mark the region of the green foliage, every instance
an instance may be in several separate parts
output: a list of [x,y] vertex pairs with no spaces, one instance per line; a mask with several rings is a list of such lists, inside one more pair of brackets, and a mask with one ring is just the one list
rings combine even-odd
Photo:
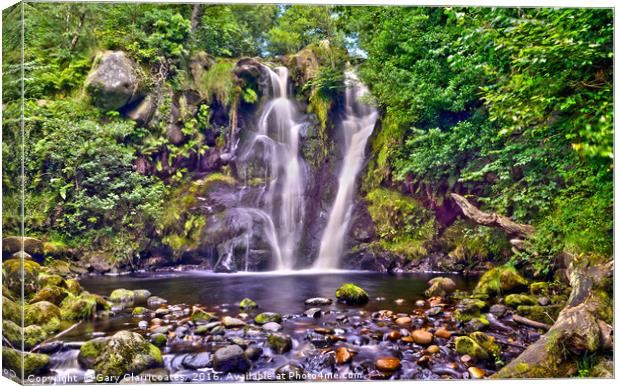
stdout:
[[209,70],[204,73],[199,86],[201,94],[209,101],[216,100],[222,105],[227,106],[231,103],[231,97],[234,91],[235,85],[235,79],[233,71],[234,67],[234,63],[227,60],[220,60],[213,65]]

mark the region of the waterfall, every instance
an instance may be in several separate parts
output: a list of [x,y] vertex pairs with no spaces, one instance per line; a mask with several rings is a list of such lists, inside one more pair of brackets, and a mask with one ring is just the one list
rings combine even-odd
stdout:
[[339,269],[339,260],[343,251],[345,238],[348,231],[353,209],[356,183],[356,179],[363,165],[367,141],[372,132],[377,119],[377,111],[369,105],[359,101],[360,97],[368,93],[367,89],[352,72],[346,72],[346,103],[345,117],[341,125],[344,136],[345,153],[338,179],[338,191],[329,215],[329,219],[321,240],[319,255],[314,265],[315,269]]
[[305,165],[299,154],[299,136],[304,123],[298,120],[299,113],[294,103],[288,96],[288,69],[280,66],[274,70],[264,65],[264,70],[269,74],[269,99],[263,107],[257,122],[257,130],[250,144],[241,158],[245,160],[261,152],[265,171],[265,179],[267,186],[262,205],[265,213],[270,217],[267,221],[261,214],[261,219],[270,226],[267,232],[270,238],[276,237],[277,248],[272,248],[276,258],[278,270],[289,270],[294,268],[296,259],[296,248],[299,244],[304,216]]

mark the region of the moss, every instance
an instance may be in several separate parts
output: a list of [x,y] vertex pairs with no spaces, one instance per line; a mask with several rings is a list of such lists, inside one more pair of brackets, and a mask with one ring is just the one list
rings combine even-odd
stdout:
[[244,298],[240,303],[240,308],[246,310],[253,309],[258,307],[257,303],[252,300],[248,298]]
[[463,299],[458,302],[456,306],[456,310],[454,311],[454,315],[457,320],[462,322],[466,322],[471,320],[475,318],[480,318],[480,311],[485,308],[487,304],[483,301],[479,299],[471,298]]
[[39,289],[38,276],[41,271],[41,266],[33,260],[23,260],[23,276],[22,273],[22,259],[9,259],[3,262],[3,271],[4,283],[10,291],[11,291],[15,294],[22,294],[22,282],[23,286],[24,296],[28,299]]
[[459,262],[466,263],[471,265],[477,262],[486,261],[493,259],[498,260],[505,258],[511,255],[511,246],[509,240],[503,232],[494,228],[481,226],[459,218],[455,223],[448,227],[441,235],[438,240],[439,247],[452,258]]
[[207,323],[212,321],[217,320],[217,318],[214,314],[201,310],[197,310],[192,314],[191,319],[194,322],[203,322]]
[[202,74],[202,79],[199,79],[198,86],[201,96],[211,103],[214,99],[224,106],[228,106],[231,102],[231,95],[233,94],[235,85],[234,80],[235,79],[233,71],[234,63],[230,60],[220,59],[210,67],[207,71]]
[[279,354],[283,354],[291,350],[292,346],[292,340],[290,336],[285,334],[277,333],[268,335],[268,345],[275,353]]
[[149,311],[147,308],[143,307],[135,307],[132,311],[132,316],[137,317],[145,315],[149,313]]
[[3,296],[2,305],[2,315],[3,319],[9,320],[19,325],[23,324],[22,323],[22,307],[17,303]]
[[30,303],[35,303],[41,301],[48,301],[56,305],[58,305],[67,297],[68,293],[62,288],[53,285],[49,285],[36,293],[31,300]]
[[166,335],[159,333],[155,333],[157,334],[153,334],[150,339],[151,343],[159,347],[163,347],[165,346],[167,342],[167,338]]
[[495,342],[495,338],[486,334],[482,332],[473,332],[468,336],[472,339],[480,346],[491,355],[496,357],[500,355],[501,349]]
[[473,339],[469,337],[465,336],[460,336],[455,339],[455,344],[456,352],[460,354],[465,354],[475,359],[485,360],[489,358],[489,353]]
[[255,319],[254,319],[257,324],[262,325],[271,322],[281,323],[282,321],[282,317],[281,315],[277,313],[268,312],[264,312],[257,315],[256,315]]
[[23,330],[24,344],[24,348],[28,350],[34,347],[38,344],[42,342],[47,338],[47,334],[42,327],[35,325],[31,325],[24,328]]
[[529,295],[521,294],[511,294],[506,296],[504,300],[505,304],[511,307],[515,308],[521,305],[533,305],[537,304],[537,298],[533,296]]
[[60,309],[55,305],[46,301],[40,301],[26,306],[24,312],[26,326],[35,324],[40,326],[48,333],[52,333],[58,331],[60,328]]
[[549,295],[549,292],[550,288],[549,283],[545,282],[532,282],[529,287],[529,291],[532,295],[545,296]]
[[51,286],[66,287],[66,284],[63,278],[59,275],[53,274],[41,273],[38,277],[39,286],[42,288],[47,286]]
[[21,327],[15,323],[9,320],[2,320],[2,335],[15,347],[20,347],[23,339],[23,335]]
[[7,367],[15,371],[16,373],[21,374],[22,370],[22,357],[23,359],[23,368],[24,376],[35,375],[42,373],[47,367],[49,363],[49,358],[46,354],[24,353],[17,350],[3,346],[2,351],[3,367]]
[[521,305],[517,307],[517,313],[520,315],[536,321],[548,324],[553,324],[557,318],[563,306],[561,305],[552,305],[543,307],[539,305]]
[[95,315],[97,303],[94,297],[86,295],[81,296],[69,295],[61,304],[60,308],[62,320],[77,320],[90,319]]
[[129,303],[133,303],[134,299],[134,292],[130,290],[122,289],[117,289],[113,291],[112,292],[109,297],[109,300],[114,303],[122,303],[126,304]]
[[367,293],[361,288],[351,283],[345,283],[337,289],[335,294],[337,299],[342,302],[349,304],[356,305],[360,305],[365,304],[369,301],[369,297]]
[[66,283],[66,287],[68,292],[74,295],[78,295],[81,291],[82,293],[82,288],[78,281],[75,279],[68,279],[64,282]]

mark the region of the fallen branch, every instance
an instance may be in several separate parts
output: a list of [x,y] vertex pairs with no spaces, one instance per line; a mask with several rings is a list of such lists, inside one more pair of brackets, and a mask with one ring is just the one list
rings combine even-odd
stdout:
[[530,327],[544,329],[544,330],[548,330],[552,327],[551,326],[545,323],[538,322],[524,317],[516,314],[511,317],[513,321]]
[[52,337],[45,340],[37,345],[30,351],[31,353],[36,351],[37,350],[43,345],[60,337],[64,335],[69,332],[82,323],[82,321],[79,321],[68,328],[62,331],[56,335]]
[[535,228],[530,225],[517,223],[505,216],[495,213],[489,213],[481,211],[464,197],[455,193],[451,193],[450,195],[455,202],[460,208],[464,216],[481,225],[498,227],[505,231],[508,235],[524,238],[530,238],[535,232]]

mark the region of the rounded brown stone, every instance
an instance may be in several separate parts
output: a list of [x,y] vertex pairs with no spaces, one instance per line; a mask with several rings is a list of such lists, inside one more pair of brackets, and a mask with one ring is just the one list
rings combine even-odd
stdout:
[[475,367],[470,367],[469,366],[468,371],[472,379],[480,379],[484,377],[486,375],[485,370]]
[[409,327],[411,324],[411,318],[409,317],[401,317],[397,319],[396,318],[395,322],[398,326],[405,327]]
[[425,330],[416,330],[412,332],[412,336],[415,343],[421,345],[426,346],[432,343],[433,339],[433,334]]
[[410,336],[405,336],[401,338],[401,341],[407,343],[412,343],[414,342],[413,337],[409,335]]
[[387,334],[387,338],[391,341],[396,341],[401,338],[401,334],[400,332],[396,330],[392,330]]
[[386,372],[392,372],[398,370],[401,366],[401,362],[399,358],[393,357],[381,357],[375,360],[375,365],[376,369]]
[[435,331],[435,336],[446,339],[449,339],[452,335],[453,334],[449,331],[442,327],[441,327]]
[[435,345],[431,345],[425,350],[430,354],[435,354],[439,352],[440,350],[439,346]]
[[347,363],[351,361],[354,355],[354,353],[350,351],[345,347],[340,347],[336,349],[336,353],[335,355],[336,361],[338,364],[342,364]]

